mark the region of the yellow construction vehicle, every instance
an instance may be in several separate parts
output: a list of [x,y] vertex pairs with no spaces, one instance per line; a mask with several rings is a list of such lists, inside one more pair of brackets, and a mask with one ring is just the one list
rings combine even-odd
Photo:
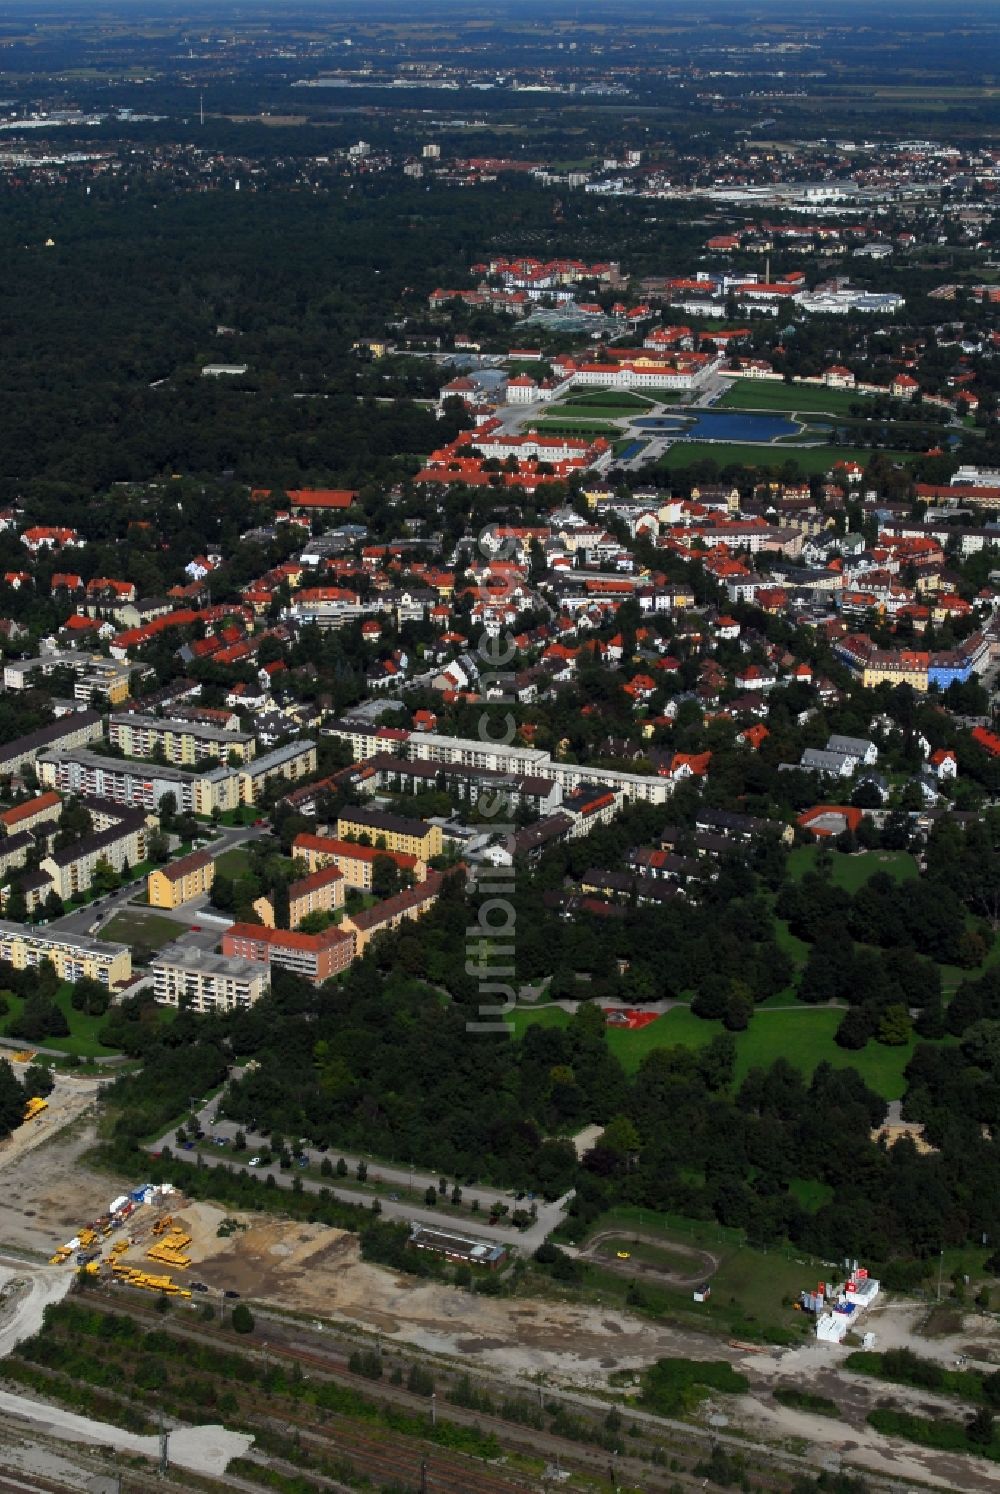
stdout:
[[26,1104],[24,1112],[23,1119],[26,1122],[34,1118],[48,1108],[48,1100],[37,1096],[29,1098]]

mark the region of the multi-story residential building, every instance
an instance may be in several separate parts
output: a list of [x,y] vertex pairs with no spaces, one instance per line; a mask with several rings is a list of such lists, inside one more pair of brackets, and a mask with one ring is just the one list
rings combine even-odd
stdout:
[[332,864],[321,868],[290,884],[288,891],[289,901],[289,924],[294,930],[309,914],[318,912],[325,913],[333,912],[343,906],[345,882],[344,875],[337,866]]
[[211,724],[132,713],[111,715],[109,727],[109,741],[129,758],[148,758],[160,751],[168,763],[175,766],[195,765],[208,759],[239,760],[244,763],[255,755],[256,743],[253,734],[232,731]]
[[304,739],[289,744],[246,763],[236,770],[238,774],[240,799],[242,803],[252,805],[258,803],[262,792],[271,781],[279,778],[293,782],[309,777],[317,772],[317,749],[314,741]]
[[240,770],[224,766],[198,773],[166,765],[131,763],[84,750],[60,749],[39,754],[37,766],[41,782],[60,791],[104,798],[125,806],[156,810],[164,794],[173,794],[181,812],[210,816],[215,808],[224,813],[240,806]]
[[341,927],[354,935],[356,955],[360,958],[369,942],[379,934],[394,931],[404,922],[418,919],[431,909],[437,900],[443,878],[439,872],[430,871],[424,881],[380,902],[361,912],[345,915]]
[[74,698],[82,703],[89,704],[95,694],[102,695],[113,705],[120,704],[129,694],[131,677],[137,666],[100,655],[73,649],[48,648],[38,656],[28,659],[5,661],[3,673],[4,690],[17,691],[31,688],[34,678],[50,676],[57,669],[67,669],[75,675]]
[[664,777],[638,774],[554,760],[548,751],[472,739],[417,732],[410,735],[407,745],[408,755],[416,760],[492,769],[502,772],[552,778],[566,793],[584,785],[602,785],[621,794],[624,801],[664,803],[672,791],[670,781]]
[[367,836],[375,846],[428,861],[442,852],[443,844],[441,828],[423,821],[386,813],[373,808],[353,807],[343,810],[338,819],[337,830],[339,838]]
[[443,788],[454,797],[475,806],[481,799],[492,806],[501,805],[512,814],[523,805],[542,817],[554,812],[562,802],[562,791],[553,778],[502,772],[484,768],[459,765],[442,765],[412,761],[396,756],[379,754],[364,763],[357,771],[356,786],[361,792],[374,792],[387,788],[391,791],[416,793]]
[[149,874],[147,885],[149,905],[153,907],[173,909],[188,901],[207,895],[211,888],[214,878],[215,864],[213,858],[205,851],[194,851],[174,862],[156,869]]
[[75,982],[85,976],[109,987],[125,985],[132,977],[131,952],[127,946],[98,940],[87,936],[64,934],[52,929],[36,929],[0,920],[0,960],[12,964],[17,970],[41,965],[46,959],[52,963],[61,981]]
[[102,722],[98,711],[82,710],[61,717],[49,725],[0,746],[0,774],[11,774],[19,772],[25,764],[34,766],[42,753],[58,750],[65,751],[83,747],[102,736]]
[[197,1013],[216,1011],[226,1012],[248,1008],[266,994],[270,985],[267,965],[259,961],[213,954],[199,949],[171,946],[152,960],[155,999],[158,1004],[189,1009]]
[[13,835],[33,829],[45,823],[57,821],[61,812],[62,804],[60,796],[54,792],[50,791],[38,794],[22,803],[0,813],[0,826],[6,840]]
[[329,865],[337,866],[343,875],[346,888],[367,892],[371,892],[374,863],[381,856],[388,856],[400,872],[408,874],[418,881],[427,875],[427,867],[425,861],[404,853],[392,852],[303,831],[295,837],[292,848],[294,856],[305,858],[310,872]]
[[35,849],[37,843],[34,836],[26,830],[0,837],[0,878],[5,878],[8,872],[21,869],[26,863],[29,851]]
[[281,929],[270,929],[260,924],[235,923],[223,934],[222,955],[260,963],[268,966],[277,965],[318,985],[346,969],[354,958],[355,942],[354,933],[331,927],[316,935]]
[[48,885],[35,885],[35,878],[27,892],[29,911],[34,911],[53,890],[65,901],[78,892],[86,892],[91,886],[98,867],[105,863],[119,875],[144,860],[146,853],[146,831],[145,814],[124,812],[117,823],[88,836],[73,845],[52,852],[40,862],[39,872],[47,881]]
[[411,733],[406,729],[380,726],[360,721],[337,720],[322,728],[321,735],[333,736],[349,745],[355,761],[365,760],[378,754],[408,755],[406,749]]
[[378,609],[377,603],[363,602],[357,592],[341,586],[321,586],[304,588],[297,593],[284,614],[302,624],[313,624],[322,628],[338,628],[367,615],[373,615]]

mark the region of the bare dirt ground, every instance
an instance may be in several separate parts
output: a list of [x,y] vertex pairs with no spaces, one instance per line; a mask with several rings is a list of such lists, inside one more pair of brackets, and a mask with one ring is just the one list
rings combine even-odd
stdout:
[[[750,1356],[739,1366],[751,1379],[751,1392],[737,1403],[737,1420],[750,1431],[778,1440],[805,1439],[818,1451],[894,1479],[920,1481],[951,1490],[996,1490],[998,1478],[996,1465],[980,1459],[921,1449],[904,1439],[886,1438],[866,1425],[867,1412],[882,1404],[920,1414],[962,1419],[966,1408],[955,1399],[876,1380],[842,1368],[850,1349],[813,1341],[778,1356]],[[928,1306],[884,1300],[865,1316],[862,1329],[876,1333],[878,1351],[900,1346],[952,1366],[959,1354],[968,1354],[971,1343],[981,1363],[988,1364],[990,1352],[1000,1352],[1000,1334],[994,1321],[956,1311],[954,1332],[929,1337],[925,1334]],[[780,1384],[828,1397],[842,1412],[838,1419],[788,1409],[774,1402],[770,1393]]]
[[[150,1459],[157,1458],[160,1442],[156,1435],[139,1435],[21,1395],[0,1390],[0,1414],[41,1427],[56,1438],[102,1447],[110,1446],[127,1453],[138,1454]],[[227,1464],[232,1458],[243,1455],[252,1444],[252,1437],[213,1424],[194,1427],[179,1427],[170,1433],[169,1452],[171,1462],[196,1473],[210,1476],[223,1474]]]
[[0,1261],[0,1359],[11,1351],[19,1342],[34,1335],[42,1326],[44,1308],[51,1303],[59,1302],[68,1292],[72,1279],[71,1273],[48,1266],[32,1266]]
[[[615,1308],[524,1299],[489,1299],[435,1284],[422,1283],[361,1261],[357,1237],[318,1225],[284,1223],[258,1216],[245,1217],[249,1227],[221,1240],[216,1233],[224,1213],[209,1204],[195,1203],[169,1211],[192,1237],[190,1277],[216,1290],[236,1290],[243,1296],[320,1318],[340,1318],[387,1339],[410,1342],[433,1352],[475,1360],[520,1376],[542,1373],[557,1383],[606,1388],[609,1370],[639,1367],[661,1355],[685,1353],[700,1357],[718,1356],[718,1344],[650,1323]],[[138,1246],[125,1259],[139,1265],[146,1257]]]
[[[120,1189],[115,1177],[87,1168],[80,1160],[82,1153],[94,1144],[94,1130],[86,1114],[94,1102],[95,1086],[71,1092],[63,1099],[58,1082],[49,1111],[13,1133],[18,1145],[0,1151],[0,1246],[49,1258],[58,1245],[71,1238],[80,1226],[100,1213]],[[67,1080],[63,1083],[75,1085],[79,1081]]]

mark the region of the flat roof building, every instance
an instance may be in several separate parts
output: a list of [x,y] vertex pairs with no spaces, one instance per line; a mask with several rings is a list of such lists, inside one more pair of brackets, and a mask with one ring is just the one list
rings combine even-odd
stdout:
[[133,711],[110,716],[109,741],[129,758],[148,758],[160,749],[168,762],[176,766],[194,765],[208,759],[227,759],[233,754],[244,762],[253,757],[257,748],[253,734],[231,731],[217,725],[174,718],[162,718]]
[[107,799],[125,806],[156,810],[164,794],[173,793],[180,812],[208,815],[217,807],[223,813],[240,805],[240,770],[221,765],[199,773],[168,765],[131,763],[79,748],[69,750],[62,748],[46,750],[38,756],[38,774],[42,782],[63,792]]
[[0,960],[10,963],[17,969],[24,969],[49,959],[61,980],[75,982],[86,976],[106,986],[119,986],[128,982],[132,975],[131,952],[127,946],[103,941],[88,936],[59,933],[53,929],[37,929],[0,919]]
[[454,1262],[479,1266],[491,1271],[497,1270],[506,1261],[508,1253],[504,1244],[458,1233],[443,1229],[435,1229],[414,1223],[408,1242],[410,1248],[425,1250]]
[[227,1012],[250,1007],[270,989],[268,966],[257,961],[214,954],[198,949],[174,945],[162,950],[152,961],[155,1000],[162,1005],[187,1008],[198,1013],[217,1011]]

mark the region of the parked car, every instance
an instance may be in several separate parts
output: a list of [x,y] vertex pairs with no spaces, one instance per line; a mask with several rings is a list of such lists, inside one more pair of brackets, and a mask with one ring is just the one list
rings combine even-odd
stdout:
[[254,1167],[260,1165],[261,1161],[260,1156],[254,1156],[249,1159],[248,1164],[249,1167]]

